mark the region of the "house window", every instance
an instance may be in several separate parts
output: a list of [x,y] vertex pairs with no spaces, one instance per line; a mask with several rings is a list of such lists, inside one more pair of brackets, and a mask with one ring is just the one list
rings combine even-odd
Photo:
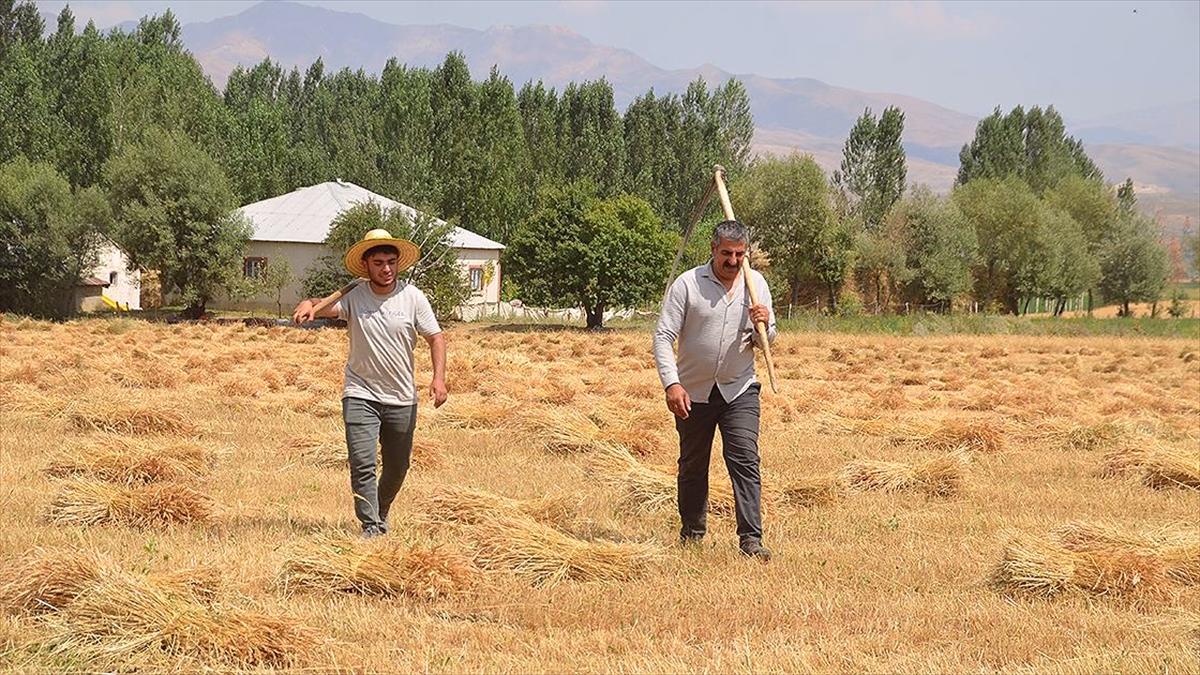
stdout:
[[109,283],[110,287],[116,286],[118,279],[118,271],[111,271],[109,275]]
[[482,292],[484,284],[483,281],[484,276],[482,267],[471,267],[469,270],[469,278],[470,288],[472,292]]
[[257,279],[261,277],[266,268],[267,262],[267,258],[263,257],[244,257],[243,262],[243,272],[244,278],[253,278]]

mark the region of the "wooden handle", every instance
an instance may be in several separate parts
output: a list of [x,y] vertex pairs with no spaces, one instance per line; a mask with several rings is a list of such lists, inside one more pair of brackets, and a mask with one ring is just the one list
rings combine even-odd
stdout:
[[354,279],[343,287],[323,299],[314,306],[313,311],[314,319],[317,313],[318,313],[337,301],[356,287],[364,280],[361,279]]
[[[773,393],[778,393],[772,354],[770,347],[767,323],[759,320],[755,325],[762,347],[768,371],[769,380]],[[735,220],[735,217],[724,180],[724,168],[717,164],[714,168],[714,180],[726,220]],[[749,249],[742,260],[742,274],[752,306],[759,304],[757,291],[753,283],[749,261]]]

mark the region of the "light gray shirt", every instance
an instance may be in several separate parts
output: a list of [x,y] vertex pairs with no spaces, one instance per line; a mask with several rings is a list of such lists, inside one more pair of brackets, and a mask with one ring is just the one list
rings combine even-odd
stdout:
[[[714,383],[726,401],[735,400],[755,381],[753,345],[758,343],[758,336],[749,318],[750,299],[746,293],[744,281],[740,274],[729,293],[712,269],[711,262],[685,272],[674,280],[664,300],[653,342],[653,348],[661,383],[664,389],[675,383],[681,384],[693,402],[707,403]],[[776,324],[768,285],[759,271],[750,271],[760,303],[771,309],[768,324],[768,340],[773,343],[776,336]],[[678,357],[672,348],[678,342]]]
[[375,294],[368,282],[362,282],[339,300],[334,306],[339,318],[347,321],[350,340],[349,354],[344,373],[343,398],[359,398],[397,406],[414,405],[417,401],[414,379],[413,351],[417,333],[426,338],[442,332],[425,294],[413,285],[398,281],[392,292],[386,295]]

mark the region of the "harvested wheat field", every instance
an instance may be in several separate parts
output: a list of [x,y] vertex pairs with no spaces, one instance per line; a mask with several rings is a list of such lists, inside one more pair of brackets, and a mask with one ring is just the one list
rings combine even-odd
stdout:
[[[700,547],[677,547],[673,489],[674,431],[653,367],[648,330],[457,326],[448,331],[450,401],[441,409],[421,408],[413,464],[385,540],[359,542],[348,486],[338,403],[348,336],[342,331],[90,320],[56,324],[6,318],[0,325],[0,667],[9,671],[216,670],[749,672],[1048,671],[1200,672],[1200,348],[1190,340],[1089,338],[848,336],[782,333],[775,348],[781,393],[764,392],[761,436],[766,540],[775,557],[767,566],[738,556],[726,472],[714,454],[708,539]],[[419,346],[417,380],[428,380],[428,351]]]

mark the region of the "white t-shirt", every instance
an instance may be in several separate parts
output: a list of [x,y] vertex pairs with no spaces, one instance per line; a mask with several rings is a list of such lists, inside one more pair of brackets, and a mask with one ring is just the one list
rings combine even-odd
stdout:
[[350,348],[345,371],[343,397],[367,399],[387,405],[415,405],[417,400],[414,378],[413,351],[417,333],[426,338],[442,331],[425,294],[413,285],[398,282],[391,293],[384,295],[375,294],[368,282],[362,282],[334,305],[339,318],[348,321]]

